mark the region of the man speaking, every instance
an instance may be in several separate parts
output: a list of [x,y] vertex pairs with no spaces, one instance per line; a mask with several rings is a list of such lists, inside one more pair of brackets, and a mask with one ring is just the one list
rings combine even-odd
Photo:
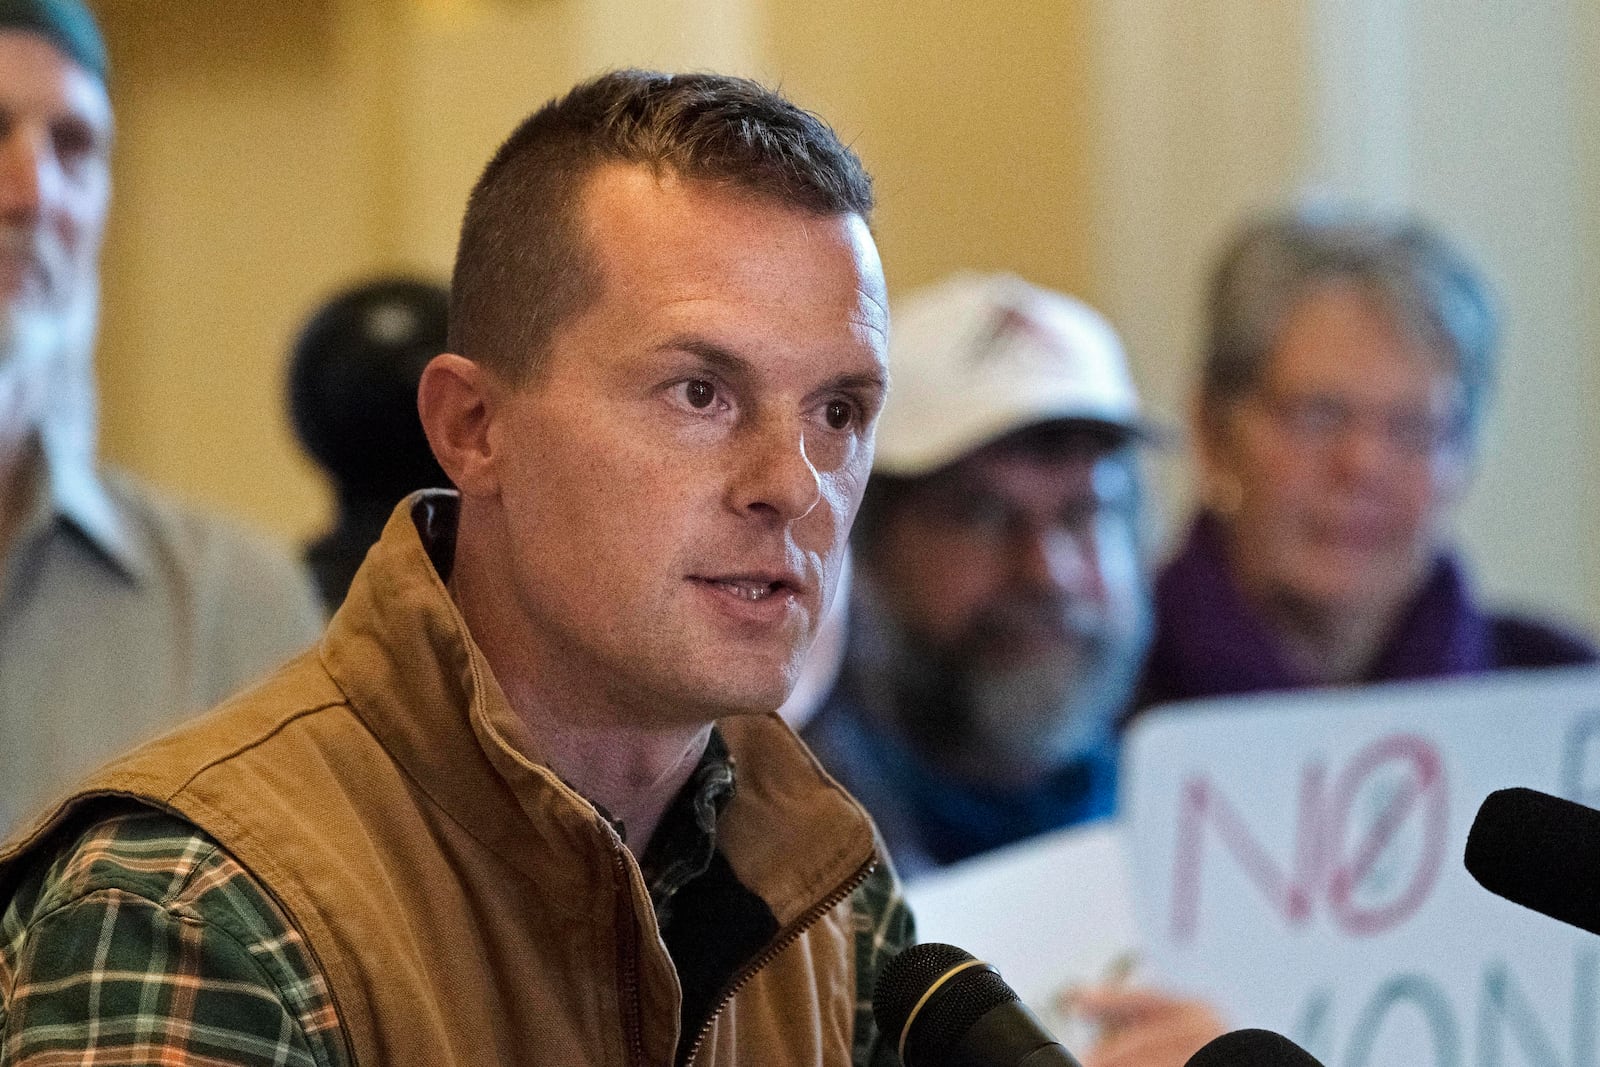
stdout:
[[0,855],[0,1022],[6,1063],[382,1064],[885,1064],[865,1003],[881,961],[909,941],[909,921],[866,818],[774,716],[829,601],[872,456],[874,422],[886,389],[884,284],[868,224],[871,184],[856,158],[815,117],[741,79],[628,72],[596,78],[530,116],[488,165],[467,206],[452,289],[451,348],[425,371],[419,403],[432,448],[460,493],[421,493],[399,507],[319,646],[256,689],[101,771]]

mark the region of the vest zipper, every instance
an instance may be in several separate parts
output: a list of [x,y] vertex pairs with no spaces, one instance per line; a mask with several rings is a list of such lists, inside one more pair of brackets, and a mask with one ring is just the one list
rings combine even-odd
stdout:
[[638,973],[636,919],[631,900],[631,887],[624,845],[613,844],[613,863],[618,904],[616,911],[617,921],[619,986],[619,1003],[622,1009],[623,1023],[629,1046],[629,1064],[645,1067],[646,1059],[643,1045]]
[[767,948],[740,971],[724,990],[714,1009],[707,1017],[682,1063],[692,1067],[711,1029],[722,1012],[745,984],[762,968],[793,943],[813,924],[852,894],[870,875],[879,864],[875,853],[847,880],[821,901],[805,912],[769,944]]

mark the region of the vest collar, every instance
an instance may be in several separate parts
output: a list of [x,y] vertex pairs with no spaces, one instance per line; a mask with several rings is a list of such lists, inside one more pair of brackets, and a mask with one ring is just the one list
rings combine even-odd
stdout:
[[[625,849],[604,816],[541,761],[535,740],[516,716],[440,576],[433,558],[449,559],[459,499],[452,491],[432,490],[411,495],[396,508],[320,645],[321,660],[363,721],[423,792],[469,832],[530,878],[566,880],[575,900],[583,900],[594,885],[605,883]],[[765,899],[782,927],[802,918],[822,898],[853,879],[875,856],[872,826],[856,802],[831,781],[779,718],[774,715],[729,718],[718,724],[740,773],[738,791],[718,823],[718,844],[742,882]],[[649,910],[644,885],[634,873],[638,895]]]

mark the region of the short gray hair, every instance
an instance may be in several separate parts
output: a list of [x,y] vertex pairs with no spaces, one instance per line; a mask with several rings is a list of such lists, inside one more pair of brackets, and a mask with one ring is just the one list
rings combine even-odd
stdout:
[[1415,218],[1389,218],[1310,209],[1261,217],[1245,225],[1223,254],[1211,281],[1208,306],[1209,326],[1201,380],[1202,402],[1213,416],[1260,385],[1283,323],[1296,305],[1313,287],[1329,282],[1349,282],[1382,301],[1405,331],[1450,358],[1464,394],[1463,431],[1469,440],[1475,434],[1493,381],[1499,336],[1498,316],[1484,282],[1472,264],[1440,233]]

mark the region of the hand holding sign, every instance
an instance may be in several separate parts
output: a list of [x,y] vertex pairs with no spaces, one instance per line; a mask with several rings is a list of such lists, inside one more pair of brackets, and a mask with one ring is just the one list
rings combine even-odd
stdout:
[[1069,1009],[1096,1026],[1099,1037],[1084,1053],[1085,1067],[1175,1067],[1187,1063],[1196,1052],[1223,1033],[1226,1028],[1211,1005],[1203,1000],[1176,996],[1150,988],[1114,984],[1079,990],[1071,994]]

